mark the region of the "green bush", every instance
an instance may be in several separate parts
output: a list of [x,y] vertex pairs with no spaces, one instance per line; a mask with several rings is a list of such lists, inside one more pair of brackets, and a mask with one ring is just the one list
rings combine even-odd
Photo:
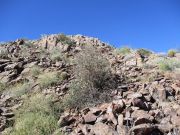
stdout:
[[45,88],[56,84],[59,80],[58,76],[56,72],[47,72],[49,73],[40,74],[37,81],[43,89],[44,88]]
[[144,49],[138,49],[137,52],[139,54],[142,56],[148,57],[153,53],[151,51]]
[[31,95],[29,98],[28,95],[25,97],[24,102],[20,109],[15,112],[15,113],[17,117],[21,117],[21,114],[30,112],[37,113],[43,113],[49,115],[54,115],[55,113],[55,108],[53,108],[53,103],[52,105],[51,97],[46,97],[42,94],[34,94],[36,95]]
[[29,47],[27,48],[32,48],[33,47],[33,43],[30,41],[26,41],[24,44],[24,46]]
[[49,135],[53,133],[53,132],[57,127],[57,122],[54,117],[50,115],[46,115],[41,113],[33,113],[29,112],[31,113],[24,114],[20,117],[16,119],[16,123],[15,124],[14,129],[10,135],[41,135]]
[[59,34],[57,38],[57,42],[59,42],[70,45],[74,45],[75,43],[75,42],[65,35],[63,34]]
[[35,77],[39,75],[41,72],[40,67],[36,66],[33,66],[30,71],[31,75]]
[[38,94],[29,98],[27,96],[24,102],[24,103],[20,109],[15,112],[15,123],[11,132],[10,131],[10,135],[32,135],[30,134],[39,135],[49,135],[53,133],[57,128],[57,120],[54,114],[53,107],[52,109],[52,104],[50,98],[46,98],[46,97],[40,94]]
[[67,72],[63,71],[65,72],[61,72],[59,77],[61,81],[68,79],[69,76]]
[[18,111],[19,115],[20,114],[24,112],[25,113],[32,112],[36,113],[40,112],[41,113],[52,114],[53,112],[53,110],[51,106],[51,101],[50,99],[52,98],[46,98],[46,100],[44,100],[45,98],[45,96],[41,94],[36,94],[36,95],[29,97],[31,98],[26,97],[23,105]]
[[61,61],[62,59],[62,55],[60,51],[61,50],[59,50],[56,48],[50,52],[50,59],[53,61]]
[[177,68],[180,68],[180,62],[176,60],[164,59],[166,60],[159,61],[158,64],[159,69],[163,71],[172,71]]
[[[30,51],[31,51],[31,49],[35,49],[35,48],[33,48],[34,47],[33,44],[30,41],[25,41],[25,43],[23,45],[20,46],[21,49],[20,49],[19,54],[21,57],[27,58],[27,57],[31,57],[31,52]],[[30,49],[30,48],[32,48]]]
[[75,58],[75,63],[74,72],[76,80],[71,83],[69,95],[65,98],[64,103],[66,107],[71,107],[69,108],[77,107],[81,108],[82,107],[95,104],[101,102],[103,102],[109,100],[110,96],[107,94],[110,94],[111,88],[108,88],[110,84],[112,88],[113,87],[113,83],[109,83],[110,79],[108,78],[112,78],[110,70],[108,61],[102,56],[100,52],[99,52],[92,46],[83,46],[85,47]]
[[11,94],[13,96],[18,97],[23,95],[27,93],[30,87],[30,84],[26,82],[19,82],[21,83],[17,83],[13,85],[9,86],[8,90]]
[[8,57],[8,53],[7,49],[3,48],[0,48],[0,58],[7,59]]
[[36,57],[40,59],[44,57],[47,57],[47,49],[43,48],[45,47],[40,46],[38,49],[39,53],[35,55],[37,56]]
[[3,92],[6,88],[6,84],[2,82],[0,82],[0,92]]
[[170,63],[164,62],[160,62],[159,65],[159,69],[163,71],[172,71],[171,65],[168,64]]
[[131,53],[131,49],[127,47],[123,47],[115,50],[115,54],[126,55],[130,53]]
[[170,57],[174,57],[176,53],[176,51],[174,50],[169,50],[168,53],[169,58]]

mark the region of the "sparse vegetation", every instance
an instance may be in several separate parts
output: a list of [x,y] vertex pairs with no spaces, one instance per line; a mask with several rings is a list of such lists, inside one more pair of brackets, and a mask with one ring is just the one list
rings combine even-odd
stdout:
[[56,48],[50,52],[50,59],[53,61],[61,61],[62,59],[62,55],[60,51],[61,50],[59,50]]
[[28,97],[28,95],[25,97],[23,106],[16,112],[17,115],[15,116],[19,116],[23,113],[33,112],[36,113],[44,113],[48,115],[49,113],[49,115],[54,113],[54,108],[52,108],[52,106],[51,97],[46,97],[42,94],[38,94],[38,93],[34,95],[30,95],[30,97]]
[[174,57],[176,53],[176,51],[174,50],[169,50],[168,53],[169,58],[170,57]]
[[173,60],[168,59],[160,61],[159,60],[158,65],[160,70],[165,71],[172,71],[176,69],[176,68],[180,68],[180,62],[176,60]]
[[153,53],[151,51],[144,49],[138,49],[137,52],[139,54],[142,56],[148,57]]
[[72,45],[76,44],[74,42],[74,40],[73,42],[70,38],[63,34],[59,34],[57,40],[57,42],[61,42],[65,44]]
[[131,49],[128,47],[121,47],[123,48],[115,49],[115,54],[122,55],[126,55],[130,53],[131,53]]
[[6,59],[7,57],[8,59],[8,53],[7,49],[1,48],[0,49],[0,58]]
[[57,120],[55,116],[54,115],[53,109],[51,104],[51,100],[48,98],[47,98],[40,94],[38,94],[29,98],[27,96],[23,105],[20,109],[16,111],[16,117],[14,126],[11,132],[10,131],[10,135],[29,135],[33,134],[38,135],[48,135],[53,133],[57,128]]
[[[75,65],[74,71],[76,79],[76,81],[72,82],[70,89],[70,95],[65,99],[66,101],[65,102],[66,106],[71,107],[80,107],[85,106],[99,102],[107,101],[109,97],[108,94],[109,94],[111,89],[106,87],[109,85],[108,78],[112,77],[110,73],[109,65],[106,59],[92,46],[85,46],[84,50],[79,54],[76,56],[75,61],[76,67]],[[110,85],[113,86],[113,83]]]
[[33,66],[30,71],[31,75],[34,77],[38,76],[41,72],[40,67],[36,66]]
[[62,81],[67,79],[68,77],[68,73],[67,72],[63,72],[59,74],[61,75],[59,77],[61,81],[62,79]]
[[29,89],[30,85],[29,83],[25,82],[19,82],[21,83],[17,83],[13,85],[9,86],[8,91],[9,92],[10,92],[12,96],[17,97],[21,96],[27,93]]
[[[30,41],[30,45],[28,41],[20,40],[10,42],[5,45],[0,47],[8,50],[8,59],[0,58],[0,116],[0,134],[5,135],[51,135],[74,134],[114,134],[118,133],[127,134],[179,134],[178,126],[180,117],[178,113],[180,107],[178,103],[179,97],[180,63],[179,59],[180,54],[177,52],[175,57],[168,57],[167,54],[163,55],[156,54],[144,49],[135,50],[125,47],[117,49],[97,39],[79,35],[75,36],[66,36],[62,34],[59,38],[56,34],[48,36],[41,40]],[[67,44],[72,39],[78,42],[74,47]],[[163,121],[168,122],[169,130],[160,129],[167,125]],[[150,114],[157,111],[158,115]],[[118,124],[121,128],[116,128]],[[145,123],[141,122],[145,120]]]
[[28,41],[26,41],[23,46],[25,46],[29,48],[32,48],[33,46],[32,42]]
[[172,71],[171,65],[167,62],[160,62],[159,65],[159,69],[163,71]]
[[0,82],[0,92],[3,92],[6,88],[6,84],[2,82]]
[[31,42],[27,41],[22,45],[21,44],[20,56],[26,58],[31,56],[30,49],[31,48],[33,48],[33,44]]
[[53,85],[57,83],[59,80],[58,76],[56,72],[47,72],[49,73],[40,74],[37,81],[38,81],[38,82],[42,88],[45,88]]
[[39,52],[37,55],[37,56],[39,59],[43,58],[47,56],[47,50],[43,47],[41,46],[38,48]]

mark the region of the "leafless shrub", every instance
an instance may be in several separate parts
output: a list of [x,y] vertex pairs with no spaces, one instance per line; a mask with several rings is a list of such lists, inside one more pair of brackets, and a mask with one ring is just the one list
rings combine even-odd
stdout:
[[109,79],[114,77],[111,76],[111,72],[110,70],[108,61],[102,56],[100,52],[96,50],[93,46],[87,46],[89,45],[85,46],[82,52],[78,54],[75,58],[75,66],[74,71],[76,80],[72,82],[70,89],[70,95],[67,97],[66,102],[66,106],[73,107],[83,107],[88,105],[92,105],[109,100],[110,98],[109,94],[110,94],[112,89],[115,85],[113,80]]
[[0,47],[0,58],[6,59],[7,57],[8,59],[8,53],[7,49],[2,47],[1,49]]

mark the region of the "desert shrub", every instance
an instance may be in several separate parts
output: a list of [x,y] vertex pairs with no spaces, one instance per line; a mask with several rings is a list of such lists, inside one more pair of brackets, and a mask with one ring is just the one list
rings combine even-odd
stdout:
[[57,38],[57,39],[59,42],[63,42],[69,40],[69,38],[64,34],[59,34]]
[[2,82],[0,82],[0,92],[3,92],[6,88],[6,84]]
[[26,58],[31,56],[31,55],[28,48],[25,46],[23,46],[21,47],[20,56]]
[[37,81],[38,81],[38,82],[42,88],[45,88],[53,85],[57,83],[59,80],[58,76],[56,72],[47,72],[49,73],[40,74]]
[[37,54],[36,55],[37,58],[41,59],[42,58],[47,57],[47,49],[43,48],[45,47],[40,46],[38,49],[39,53]]
[[18,97],[23,95],[27,93],[31,84],[30,84],[27,82],[19,82],[21,83],[17,83],[13,85],[9,86],[8,91],[12,96]]
[[168,64],[170,63],[164,62],[160,62],[159,65],[159,69],[163,71],[172,71],[171,65]]
[[36,66],[33,66],[30,70],[31,75],[35,77],[39,75],[41,72],[40,67]]
[[139,54],[142,56],[148,57],[149,56],[153,53],[152,52],[148,50],[144,49],[138,49],[137,52]]
[[70,45],[74,45],[75,43],[75,42],[65,35],[63,34],[59,34],[57,38],[57,42],[59,42]]
[[32,48],[33,47],[33,43],[29,41],[26,41],[23,46],[25,46],[29,48]]
[[176,60],[164,59],[166,60],[159,61],[158,64],[159,69],[163,71],[172,71],[176,69],[176,68],[180,68],[180,62]]
[[68,73],[64,71],[65,72],[62,72],[60,73],[59,78],[61,81],[65,80],[69,77]]
[[11,132],[10,131],[10,135],[29,135],[33,134],[38,135],[48,135],[53,133],[57,128],[57,120],[54,114],[50,99],[43,96],[44,95],[38,94],[34,96],[32,96],[29,98],[27,97],[24,102],[24,103],[20,109],[15,112],[15,123],[13,128]]
[[115,54],[126,55],[130,53],[131,53],[131,49],[127,47],[121,47],[123,48],[115,49]]
[[25,114],[20,117],[16,119],[16,122],[14,128],[10,134],[11,135],[32,135],[30,134],[39,135],[48,135],[53,133],[53,131],[57,128],[56,124],[57,125],[56,121],[54,117],[50,115],[46,115],[41,113],[30,113],[32,112]]
[[145,69],[152,69],[153,67],[153,65],[145,63],[143,65],[144,70]]
[[[141,82],[146,83],[152,82],[155,81],[156,78],[158,78],[158,72],[156,71],[151,72],[153,73],[142,75],[144,76],[139,76]],[[151,69],[152,69],[152,68],[151,67]]]
[[174,50],[169,50],[168,53],[169,58],[170,57],[174,57],[176,53],[176,51]]
[[54,114],[54,110],[53,112],[54,109],[52,107],[51,97],[45,97],[45,96],[41,94],[38,94],[34,95],[29,96],[31,97],[26,96],[24,100],[24,102],[22,106],[19,110],[16,111],[16,116],[19,117],[20,117],[21,114],[30,112],[37,113],[44,113],[48,115]]
[[110,84],[110,79],[108,78],[112,78],[110,70],[108,61],[102,56],[100,52],[99,52],[92,46],[83,46],[85,47],[82,52],[79,53],[75,58],[75,64],[74,71],[76,80],[71,83],[70,90],[70,94],[66,97],[64,102],[66,107],[83,107],[88,105],[92,105],[97,103],[102,102],[109,100],[109,95],[111,88],[109,88],[109,84],[113,87],[113,83]]
[[0,48],[0,58],[6,59],[7,57],[8,59],[8,53],[7,49],[3,48]]
[[59,50],[57,48],[53,49],[50,53],[50,59],[53,61],[61,61],[62,59],[62,55],[60,51],[61,50]]

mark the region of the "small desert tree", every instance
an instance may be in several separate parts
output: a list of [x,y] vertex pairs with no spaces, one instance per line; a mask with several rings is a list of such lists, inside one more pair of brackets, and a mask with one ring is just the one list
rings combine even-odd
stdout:
[[108,86],[112,86],[115,84],[111,83],[110,85],[110,82],[111,74],[108,61],[102,56],[100,52],[95,49],[95,47],[88,45],[86,45],[82,51],[75,57],[75,64],[74,71],[76,80],[72,82],[70,89],[70,94],[66,100],[66,106],[73,107],[83,107],[89,105],[91,105],[108,100],[110,96],[109,96],[111,88]]
[[168,53],[169,58],[170,57],[174,57],[176,53],[176,51],[174,50],[169,50]]

